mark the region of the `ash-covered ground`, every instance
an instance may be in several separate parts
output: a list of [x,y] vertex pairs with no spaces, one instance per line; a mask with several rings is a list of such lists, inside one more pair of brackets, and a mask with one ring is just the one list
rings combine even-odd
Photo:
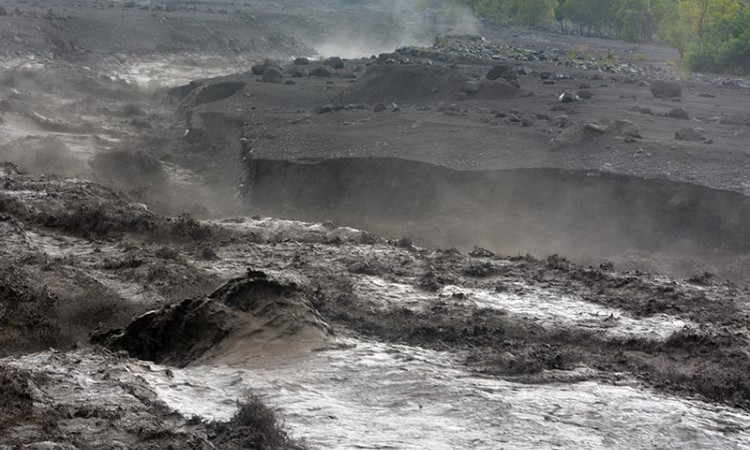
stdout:
[[0,448],[72,449],[115,448],[446,448],[750,448],[750,368],[748,262],[748,80],[679,72],[672,49],[488,25],[468,15],[418,11],[409,2],[237,2],[0,1],[0,160],[0,320]]

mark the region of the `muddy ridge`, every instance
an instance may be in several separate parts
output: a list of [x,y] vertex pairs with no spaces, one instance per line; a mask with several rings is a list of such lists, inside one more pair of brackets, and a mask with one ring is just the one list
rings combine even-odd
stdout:
[[684,183],[596,172],[568,171],[556,169],[526,169],[499,171],[459,171],[420,162],[391,158],[354,158],[322,161],[297,161],[251,160],[247,163],[244,198],[248,206],[264,214],[307,220],[332,219],[393,236],[415,236],[439,246],[469,248],[475,244],[507,253],[538,253],[551,252],[576,256],[609,258],[629,252],[716,262],[724,275],[732,272],[731,264],[748,256],[746,231],[750,225],[750,200],[743,195]]

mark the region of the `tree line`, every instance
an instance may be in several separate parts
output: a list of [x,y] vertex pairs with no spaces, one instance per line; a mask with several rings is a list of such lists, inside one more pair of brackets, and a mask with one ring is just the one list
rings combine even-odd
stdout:
[[472,9],[479,16],[500,23],[512,23],[541,28],[556,28],[563,32],[621,39],[636,42],[660,41],[669,43],[677,49],[687,67],[695,70],[750,74],[750,0],[455,0]]

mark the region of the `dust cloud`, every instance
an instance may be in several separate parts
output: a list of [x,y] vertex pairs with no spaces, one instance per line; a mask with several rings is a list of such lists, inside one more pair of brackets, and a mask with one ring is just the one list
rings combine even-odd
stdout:
[[436,36],[443,34],[478,34],[481,26],[479,20],[469,8],[454,2],[427,0],[377,0],[372,2],[358,2],[357,8],[361,8],[378,15],[379,20],[370,23],[366,26],[345,24],[324,38],[311,40],[311,44],[318,52],[320,56],[338,56],[346,58],[364,57],[392,51],[397,48],[408,46],[431,46]]

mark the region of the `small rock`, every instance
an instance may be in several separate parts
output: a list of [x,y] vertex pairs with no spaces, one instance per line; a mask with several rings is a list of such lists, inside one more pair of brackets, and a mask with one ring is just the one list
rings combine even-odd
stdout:
[[386,105],[383,103],[378,103],[374,106],[373,111],[376,113],[384,111],[387,109]]
[[583,89],[579,91],[578,91],[577,95],[582,99],[590,99],[593,95],[592,91],[591,91],[587,89]]
[[282,73],[278,70],[272,67],[266,67],[263,73],[262,77],[262,81],[269,83],[282,83],[283,79]]
[[650,83],[650,90],[653,96],[657,98],[682,98],[682,86],[678,82],[672,81],[656,80]]
[[601,124],[597,122],[589,122],[584,124],[584,128],[590,130],[601,133],[605,133],[608,129],[609,128],[605,125]]
[[518,67],[516,70],[519,75],[523,75],[527,76],[532,74],[533,73],[533,69],[532,69],[528,66],[523,65],[523,66]]
[[535,125],[536,121],[534,117],[530,116],[527,115],[522,118],[521,123],[523,127],[530,127],[534,125]]
[[666,116],[671,118],[685,120],[689,120],[690,116],[688,112],[683,108],[676,108],[669,111],[666,115]]
[[675,133],[675,140],[692,141],[702,141],[706,139],[703,130],[696,128],[683,128]]
[[0,6],[0,16],[8,16],[8,13],[6,9],[1,5]]
[[569,120],[569,116],[565,115],[560,115],[553,117],[551,123],[555,126],[562,128],[563,128],[568,125]]
[[629,109],[632,111],[637,112],[648,115],[654,115],[654,113],[650,108],[646,107],[643,107],[635,106]]
[[581,98],[576,94],[568,92],[565,92],[559,96],[558,100],[563,103],[570,103],[578,101]]

